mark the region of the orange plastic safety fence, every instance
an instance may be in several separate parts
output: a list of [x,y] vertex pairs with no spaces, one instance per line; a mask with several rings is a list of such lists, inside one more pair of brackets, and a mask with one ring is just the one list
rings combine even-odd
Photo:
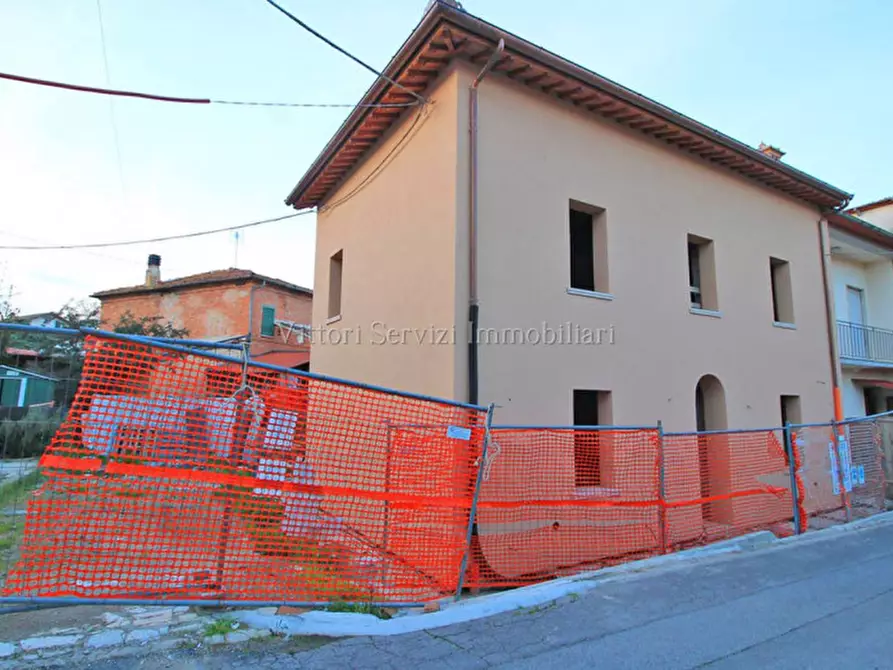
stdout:
[[470,587],[513,586],[532,583],[549,577],[621,560],[658,554],[662,546],[659,498],[659,430],[496,429],[491,434],[476,517],[475,559],[466,581]]
[[849,519],[862,518],[884,511],[886,482],[883,466],[882,442],[884,433],[883,419],[868,419],[847,424],[813,426],[797,429],[795,441],[802,460],[800,476],[804,483],[805,493],[803,503],[810,528],[819,529],[844,523]]
[[803,483],[804,491],[802,506],[805,516],[805,526],[809,529],[820,529],[834,525],[845,523],[847,515],[847,502],[839,469],[839,460],[835,446],[836,441],[835,429],[830,425],[797,428],[793,435],[795,449],[799,456],[800,462],[799,477]]
[[884,419],[867,419],[846,424],[845,429],[849,445],[851,491],[850,496],[852,519],[863,518],[885,511],[886,507],[886,479],[883,466],[883,457]]
[[68,416],[40,462],[45,481],[29,501],[22,547],[0,596],[211,599],[308,602],[355,601],[399,603],[429,600],[456,590],[487,413],[482,410],[233,363],[158,347],[90,336],[81,384]]
[[722,434],[677,434],[662,436],[658,430],[618,429],[493,429],[478,507],[473,559],[467,580],[472,587],[518,586],[555,576],[665,553],[763,529],[785,536],[794,533],[790,471],[780,431]]
[[790,469],[781,431],[756,431],[752,432],[673,434],[664,437],[665,492],[667,505],[669,543],[676,548],[702,545],[759,530],[768,529],[781,536],[793,534],[793,503],[791,490]]

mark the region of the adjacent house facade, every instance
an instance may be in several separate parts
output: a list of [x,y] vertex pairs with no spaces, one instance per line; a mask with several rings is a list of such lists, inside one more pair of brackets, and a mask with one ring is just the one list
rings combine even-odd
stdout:
[[363,104],[426,102],[411,108],[358,106],[286,200],[295,208],[318,207],[314,324],[332,334],[314,339],[312,370],[392,387],[480,403],[496,402],[499,423],[536,425],[655,424],[677,431],[780,425],[781,420],[824,421],[833,415],[833,356],[827,344],[831,309],[823,287],[826,269],[818,240],[828,232],[824,212],[845,207],[850,195],[786,165],[775,147],[752,148],[454,7],[435,2],[384,72],[398,87],[380,78],[363,97]]
[[168,280],[161,280],[159,255],[150,255],[144,284],[96,292],[92,297],[101,300],[101,321],[104,328],[112,328],[128,312],[136,318],[157,316],[177,328],[187,329],[189,338],[214,341],[236,341],[250,336],[250,354],[259,361],[291,368],[307,369],[309,365],[309,326],[312,308],[312,290],[278,279],[257,274],[249,270],[230,268]]
[[836,338],[841,370],[843,409],[844,415],[849,418],[893,410],[893,197],[829,216],[834,300],[836,315]]
[[55,312],[46,312],[42,313],[36,313],[19,315],[16,320],[21,323],[34,326],[50,328],[56,328],[62,326],[59,318],[59,314]]

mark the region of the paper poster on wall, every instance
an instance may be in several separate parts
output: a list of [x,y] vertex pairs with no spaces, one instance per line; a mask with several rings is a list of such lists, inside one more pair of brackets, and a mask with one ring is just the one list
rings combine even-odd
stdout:
[[838,450],[843,478],[844,489],[848,492],[852,491],[853,486],[852,469],[852,465],[849,446],[845,436],[841,435],[838,438]]
[[832,485],[832,490],[834,495],[840,495],[840,490],[839,481],[840,483],[839,473],[837,465],[837,454],[836,454],[833,441],[828,443],[830,467],[830,473]]

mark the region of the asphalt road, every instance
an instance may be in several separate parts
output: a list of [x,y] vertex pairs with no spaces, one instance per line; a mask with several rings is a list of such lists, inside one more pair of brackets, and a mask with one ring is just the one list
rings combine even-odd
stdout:
[[125,659],[89,666],[99,670],[133,668],[179,670],[326,668],[450,668],[574,669],[811,668],[893,668],[893,523],[841,533],[823,534],[742,554],[717,556],[629,575],[591,590],[533,610],[520,610],[465,624],[394,637],[360,638],[338,641],[308,651],[296,640],[289,649],[280,642],[259,643],[249,648],[225,650],[214,656],[180,652],[140,659]]

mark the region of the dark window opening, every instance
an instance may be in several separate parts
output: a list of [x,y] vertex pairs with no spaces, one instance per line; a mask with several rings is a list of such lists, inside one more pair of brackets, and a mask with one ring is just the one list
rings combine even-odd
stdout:
[[571,270],[570,285],[573,289],[605,293],[609,292],[608,262],[607,251],[606,209],[571,200],[569,208],[570,234],[570,262]]
[[570,214],[571,273],[571,288],[591,291],[595,291],[595,270],[593,232],[593,218],[591,214],[571,209]]
[[[600,430],[580,430],[574,432],[574,460],[575,486],[580,487],[600,486],[602,482],[602,469],[603,465],[600,440]],[[610,392],[591,390],[573,390],[573,422],[575,426],[598,426],[610,424]]]
[[343,249],[331,256],[330,260],[329,275],[328,316],[328,318],[333,318],[341,315],[342,291],[343,257]]
[[713,240],[689,234],[687,238],[687,248],[690,308],[715,311],[719,308],[717,294]]
[[790,265],[787,261],[776,258],[770,258],[770,271],[771,293],[774,321],[778,323],[794,323],[794,316],[792,292]]

